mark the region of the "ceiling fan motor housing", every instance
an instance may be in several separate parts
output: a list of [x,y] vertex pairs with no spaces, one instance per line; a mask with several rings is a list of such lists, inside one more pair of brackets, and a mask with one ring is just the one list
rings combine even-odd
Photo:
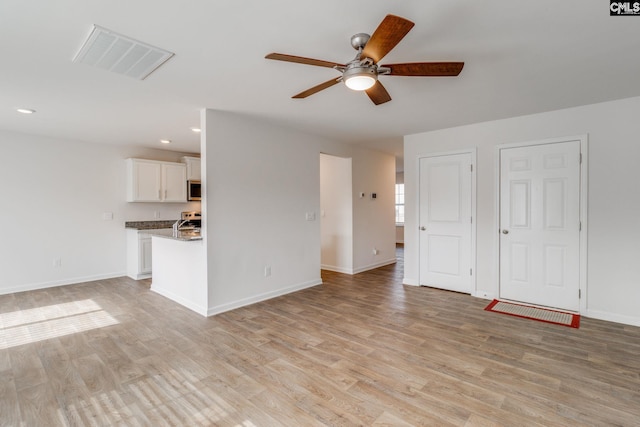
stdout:
[[374,65],[364,65],[358,62],[349,64],[343,74],[343,78],[347,79],[351,76],[359,75],[364,76],[370,76],[375,79],[377,79],[377,67]]

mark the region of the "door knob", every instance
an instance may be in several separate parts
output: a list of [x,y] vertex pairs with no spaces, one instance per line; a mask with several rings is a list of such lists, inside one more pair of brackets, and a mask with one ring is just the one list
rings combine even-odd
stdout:
[[505,229],[503,229],[502,232],[504,234],[509,234],[509,231]]
[[420,229],[421,231],[425,231],[426,229],[426,227],[425,226],[421,226]]

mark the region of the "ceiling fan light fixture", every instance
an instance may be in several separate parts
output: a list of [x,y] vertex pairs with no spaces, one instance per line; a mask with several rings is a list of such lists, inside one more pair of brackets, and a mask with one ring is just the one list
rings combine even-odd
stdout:
[[376,83],[376,79],[371,76],[367,75],[356,75],[345,79],[345,84],[349,89],[357,91],[363,91],[368,89],[372,87]]
[[349,68],[343,73],[343,79],[345,84],[349,89],[357,91],[364,91],[374,86],[377,80],[377,74],[375,68],[371,67],[364,67],[359,66],[355,67]]

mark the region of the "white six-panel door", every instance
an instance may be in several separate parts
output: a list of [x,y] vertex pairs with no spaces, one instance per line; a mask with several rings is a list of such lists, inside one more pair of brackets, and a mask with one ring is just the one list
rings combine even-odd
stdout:
[[579,309],[580,250],[580,141],[565,142],[500,149],[500,285],[499,294],[500,298],[574,311]]
[[434,287],[466,293],[472,292],[472,157],[471,153],[456,154],[421,158],[419,166],[419,239],[420,266],[419,279],[420,285]]

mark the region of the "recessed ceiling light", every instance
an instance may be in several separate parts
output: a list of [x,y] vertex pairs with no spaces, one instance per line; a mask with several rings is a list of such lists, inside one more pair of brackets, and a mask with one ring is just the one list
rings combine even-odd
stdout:
[[17,111],[24,114],[32,114],[36,112],[35,110],[31,109],[22,108],[18,108]]
[[161,139],[160,142],[164,144],[168,144],[171,143],[171,140],[165,139]]
[[201,131],[201,129],[199,128],[194,127],[190,129],[193,130],[191,131],[198,133],[202,132]]

